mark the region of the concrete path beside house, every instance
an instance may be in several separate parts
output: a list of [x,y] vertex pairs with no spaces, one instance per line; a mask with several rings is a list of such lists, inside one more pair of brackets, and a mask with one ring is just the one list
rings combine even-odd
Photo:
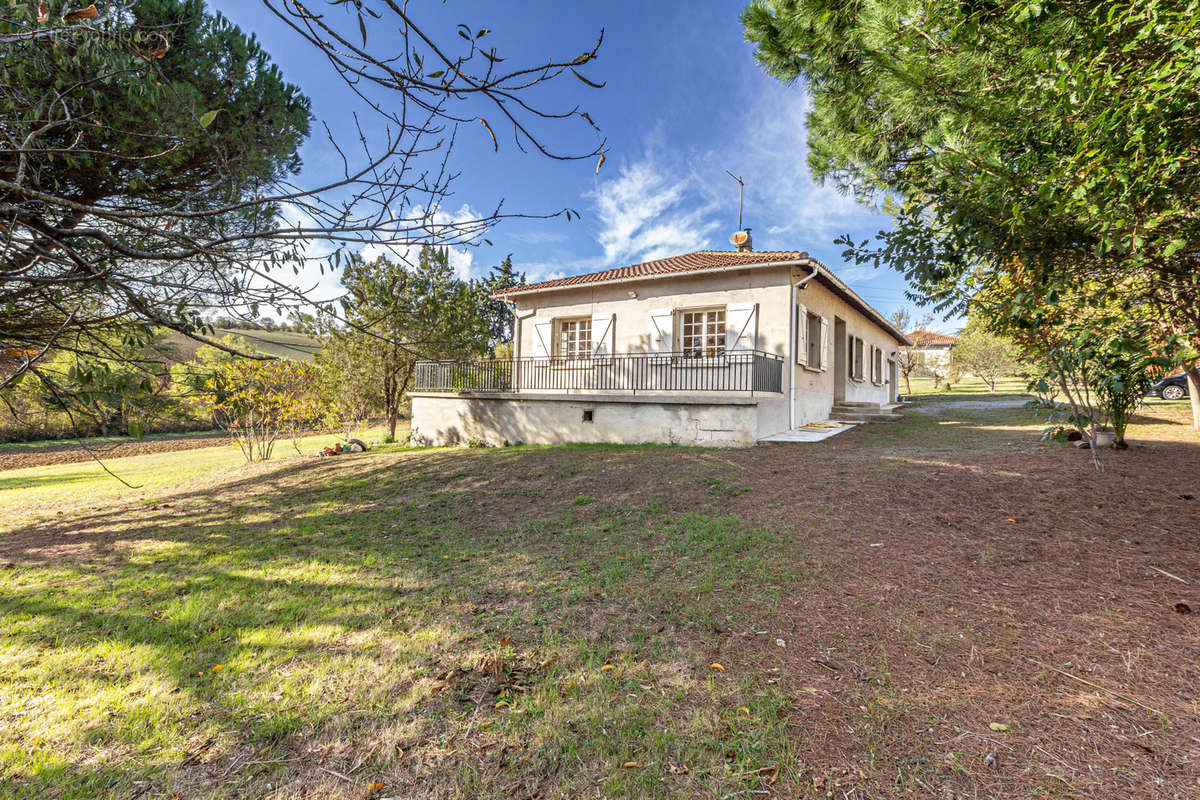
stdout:
[[847,423],[837,428],[802,428],[785,431],[759,440],[760,444],[765,443],[804,443],[819,442],[856,427],[856,423]]

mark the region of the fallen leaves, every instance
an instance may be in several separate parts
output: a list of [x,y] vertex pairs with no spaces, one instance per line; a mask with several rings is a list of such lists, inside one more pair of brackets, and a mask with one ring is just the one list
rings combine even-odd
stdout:
[[1010,730],[1010,728],[1008,724],[997,722],[993,722],[989,724],[989,729],[996,732],[1006,732]]
[[726,669],[724,666],[717,662],[713,662],[710,666],[710,668],[716,670],[721,671],[725,671]]

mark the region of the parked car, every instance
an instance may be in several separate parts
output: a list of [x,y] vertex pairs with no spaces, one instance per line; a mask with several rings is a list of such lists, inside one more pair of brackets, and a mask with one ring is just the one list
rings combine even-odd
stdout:
[[1167,377],[1162,379],[1153,385],[1146,394],[1151,397],[1160,397],[1167,400],[1179,400],[1188,396],[1187,377],[1182,374]]

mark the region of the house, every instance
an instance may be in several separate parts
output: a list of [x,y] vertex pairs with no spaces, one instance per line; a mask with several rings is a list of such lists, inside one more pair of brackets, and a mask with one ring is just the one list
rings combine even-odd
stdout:
[[910,341],[821,262],[803,252],[758,252],[748,249],[748,235],[738,251],[698,251],[627,266],[520,286],[499,293],[516,318],[512,359],[419,363],[415,371],[412,398],[412,442],[419,444],[487,443],[650,442],[743,447],[832,415],[884,409],[897,398],[896,353]]
[[950,359],[950,352],[960,339],[956,337],[923,329],[908,332],[907,337],[912,343],[911,350],[920,356],[922,364],[929,367],[945,367],[949,365]]

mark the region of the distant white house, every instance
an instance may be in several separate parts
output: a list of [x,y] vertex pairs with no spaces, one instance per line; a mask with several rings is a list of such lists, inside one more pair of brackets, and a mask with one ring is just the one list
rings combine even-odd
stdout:
[[419,444],[487,443],[654,442],[723,446],[749,446],[766,437],[853,410],[866,414],[896,399],[896,352],[911,342],[822,263],[803,252],[757,252],[744,248],[737,251],[699,251],[628,266],[515,287],[496,295],[510,305],[515,318],[514,354],[512,359],[421,363],[416,370],[412,395],[412,441]]
[[951,351],[960,339],[954,336],[921,329],[908,332],[907,337],[912,343],[911,350],[921,355],[923,364],[932,367],[945,367],[949,365]]

